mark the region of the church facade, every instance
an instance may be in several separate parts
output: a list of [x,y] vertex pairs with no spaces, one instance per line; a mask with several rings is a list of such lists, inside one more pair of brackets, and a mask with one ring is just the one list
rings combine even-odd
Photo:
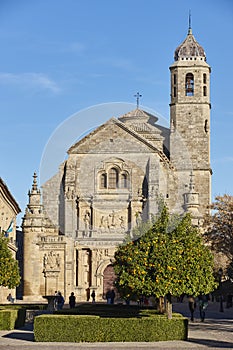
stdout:
[[54,294],[59,289],[67,299],[70,293],[74,291],[77,301],[88,301],[91,290],[95,290],[97,300],[103,300],[107,290],[114,287],[114,274],[112,264],[116,247],[128,236],[132,235],[132,230],[142,221],[150,220],[151,216],[157,213],[159,200],[162,197],[170,212],[178,213],[191,212],[195,226],[200,224],[210,202],[211,190],[210,146],[210,67],[207,63],[204,50],[195,39],[190,28],[184,42],[175,50],[174,62],[170,67],[171,98],[170,103],[170,129],[159,125],[157,117],[137,107],[118,118],[111,118],[68,149],[68,159],[60,165],[58,172],[39,189],[36,174],[34,174],[33,184],[29,194],[29,200],[23,220],[22,226],[24,238],[24,300],[41,300],[42,296]]

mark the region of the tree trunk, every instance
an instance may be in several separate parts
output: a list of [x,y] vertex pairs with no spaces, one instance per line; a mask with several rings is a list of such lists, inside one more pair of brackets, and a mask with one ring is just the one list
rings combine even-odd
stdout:
[[164,313],[165,312],[164,301],[164,297],[159,297],[159,302],[158,309],[160,313]]
[[166,300],[166,311],[168,319],[172,319],[172,305],[171,296],[172,295],[168,294]]

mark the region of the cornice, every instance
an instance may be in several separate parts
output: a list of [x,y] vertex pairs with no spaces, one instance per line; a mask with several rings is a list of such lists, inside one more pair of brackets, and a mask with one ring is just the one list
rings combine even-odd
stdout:
[[18,204],[10,192],[7,186],[4,182],[0,176],[0,192],[2,196],[2,197],[6,202],[12,209],[15,213],[16,215],[21,212],[21,210]]

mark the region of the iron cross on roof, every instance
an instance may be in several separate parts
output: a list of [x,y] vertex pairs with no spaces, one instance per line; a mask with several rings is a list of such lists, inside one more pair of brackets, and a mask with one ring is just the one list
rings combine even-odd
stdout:
[[142,95],[138,92],[136,92],[138,93],[133,96],[136,97],[137,105],[137,110],[139,107],[139,101],[141,96],[142,98]]

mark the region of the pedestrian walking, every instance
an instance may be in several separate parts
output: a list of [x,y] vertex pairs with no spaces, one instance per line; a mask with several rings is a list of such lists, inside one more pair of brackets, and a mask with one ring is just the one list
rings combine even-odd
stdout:
[[191,315],[191,321],[194,321],[194,313],[196,306],[196,302],[194,297],[190,295],[188,298],[188,302],[189,308]]
[[113,290],[112,288],[110,296],[111,302],[111,304],[114,304],[115,294],[114,288]]
[[109,289],[106,294],[107,304],[111,304],[111,292]]
[[57,308],[58,298],[58,291],[55,291],[54,296],[55,296],[54,301],[54,310],[55,310],[59,309]]
[[205,319],[206,314],[205,316],[205,313],[208,306],[208,299],[206,295],[200,295],[199,298],[199,304],[200,318],[203,323]]
[[64,304],[65,301],[63,296],[62,296],[61,292],[58,292],[57,303],[57,309],[60,310],[63,308]]
[[95,291],[93,290],[91,294],[92,299],[92,303],[95,303]]

